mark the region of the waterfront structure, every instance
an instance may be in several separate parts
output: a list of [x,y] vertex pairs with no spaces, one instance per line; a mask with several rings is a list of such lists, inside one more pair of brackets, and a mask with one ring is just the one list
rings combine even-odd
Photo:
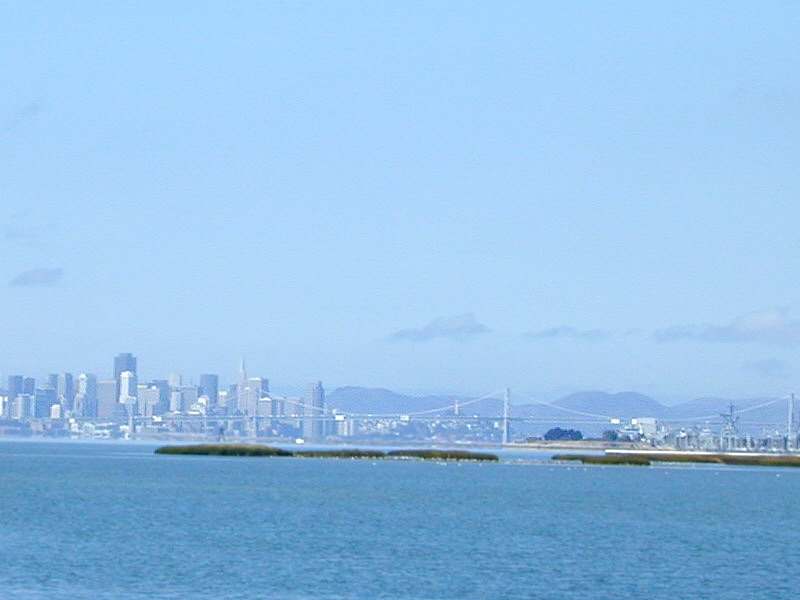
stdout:
[[321,381],[314,381],[308,384],[304,398],[304,407],[302,423],[302,437],[308,440],[319,440],[325,438],[325,394]]
[[342,438],[351,437],[355,434],[354,422],[352,418],[348,418],[346,414],[334,411],[330,434]]

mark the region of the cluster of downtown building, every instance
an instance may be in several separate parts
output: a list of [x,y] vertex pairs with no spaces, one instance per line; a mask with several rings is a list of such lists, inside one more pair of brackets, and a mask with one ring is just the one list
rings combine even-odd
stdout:
[[309,383],[303,396],[298,398],[281,397],[270,393],[268,378],[248,377],[242,359],[238,382],[221,390],[217,374],[201,374],[197,384],[185,383],[180,374],[171,374],[168,378],[139,382],[137,375],[137,358],[128,352],[114,357],[114,379],[99,379],[93,374],[82,373],[75,377],[70,373],[50,374],[46,382],[38,383],[34,378],[17,375],[8,376],[7,388],[0,391],[0,410],[4,423],[1,431],[7,433],[37,433],[99,437],[127,436],[137,430],[142,433],[187,432],[205,433],[208,428],[207,419],[217,419],[220,435],[295,437],[317,441],[331,434],[346,435],[344,419],[326,416],[324,388],[319,380]]

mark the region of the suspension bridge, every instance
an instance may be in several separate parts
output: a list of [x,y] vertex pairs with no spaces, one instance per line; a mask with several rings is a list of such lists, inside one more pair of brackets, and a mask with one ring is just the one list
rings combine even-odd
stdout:
[[[159,417],[160,421],[169,422],[203,421],[223,426],[228,423],[239,422],[249,423],[249,429],[254,432],[259,431],[259,423],[276,422],[322,421],[332,424],[339,422],[390,421],[430,423],[444,421],[473,421],[480,420],[499,424],[502,444],[509,443],[512,425],[516,427],[528,423],[556,423],[573,426],[604,425],[613,426],[621,424],[623,417],[630,418],[634,415],[608,414],[581,410],[541,400],[515,389],[513,395],[517,411],[512,411],[512,389],[507,387],[488,394],[469,399],[455,398],[437,407],[403,412],[349,412],[326,406],[319,407],[311,406],[297,399],[274,396],[266,396],[261,399],[270,405],[266,413],[221,415],[169,414]],[[717,413],[679,418],[666,415],[636,415],[640,417],[655,417],[660,423],[675,426],[691,426],[696,424],[729,426],[748,414],[781,403],[786,403],[786,421],[753,422],[747,421],[748,426],[782,428],[790,438],[795,429],[794,394],[788,394],[737,410],[731,405],[729,414]],[[486,413],[486,406],[481,407],[475,406],[491,400],[501,400],[499,413]],[[546,414],[519,414],[523,411],[533,412],[547,408]],[[138,416],[136,424],[145,424],[147,419]],[[483,410],[469,410],[479,408]]]

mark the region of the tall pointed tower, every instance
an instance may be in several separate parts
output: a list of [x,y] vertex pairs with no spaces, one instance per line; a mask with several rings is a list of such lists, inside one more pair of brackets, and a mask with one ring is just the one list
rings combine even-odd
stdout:
[[244,411],[244,404],[246,400],[247,380],[247,375],[244,356],[240,359],[239,380],[237,386],[237,406],[240,411]]

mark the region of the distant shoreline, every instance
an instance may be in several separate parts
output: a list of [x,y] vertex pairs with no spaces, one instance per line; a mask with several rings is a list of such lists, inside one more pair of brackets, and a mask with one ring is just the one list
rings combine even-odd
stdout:
[[[594,450],[598,451],[613,450],[619,450],[642,451],[654,450],[654,447],[650,444],[642,442],[633,442],[611,441],[587,439],[580,440],[543,440],[520,442],[512,442],[503,446],[505,448],[534,449],[532,450]],[[667,448],[671,451],[676,451],[671,448]]]

